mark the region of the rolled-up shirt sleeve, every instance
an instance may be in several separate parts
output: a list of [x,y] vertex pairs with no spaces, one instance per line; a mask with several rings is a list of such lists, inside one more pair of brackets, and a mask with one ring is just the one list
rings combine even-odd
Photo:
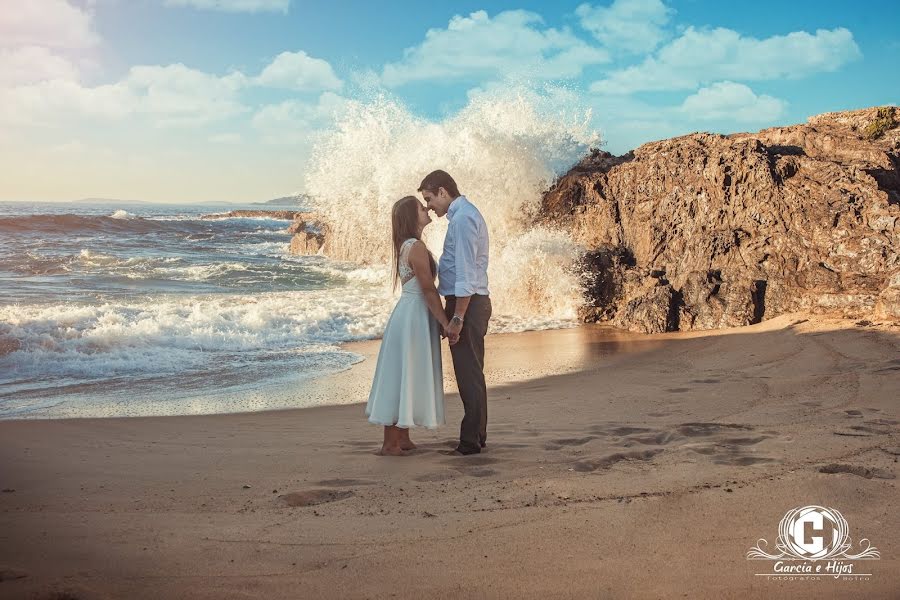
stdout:
[[477,287],[476,257],[478,238],[478,222],[472,217],[468,215],[460,215],[452,224],[455,229],[454,233],[455,245],[455,283],[454,294],[458,297],[467,297],[475,294]]

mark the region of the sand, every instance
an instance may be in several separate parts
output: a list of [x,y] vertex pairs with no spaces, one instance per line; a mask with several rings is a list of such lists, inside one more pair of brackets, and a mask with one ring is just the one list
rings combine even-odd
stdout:
[[[363,406],[373,359],[318,383],[314,393],[355,404],[231,415],[0,422],[0,598],[113,598],[652,598],[900,598],[900,521],[896,478],[900,439],[900,327],[889,324],[859,326],[850,321],[788,314],[755,326],[725,331],[611,338],[608,331],[593,327],[488,337],[489,429],[486,453],[456,458],[439,452],[453,445],[462,411],[451,377],[447,382],[447,427],[412,432],[420,448],[407,457],[375,457],[382,430],[364,421]],[[864,537],[881,551],[881,560],[856,561],[870,577],[780,582],[757,574],[772,571],[772,561],[748,561],[745,553],[763,537],[773,546],[779,521],[789,509],[812,504],[833,507],[846,517],[855,549]],[[378,342],[353,345],[353,349],[372,358]]]

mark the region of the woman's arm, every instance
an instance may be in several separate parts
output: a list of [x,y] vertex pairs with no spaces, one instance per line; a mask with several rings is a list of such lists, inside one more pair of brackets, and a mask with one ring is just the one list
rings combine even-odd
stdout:
[[423,292],[429,310],[444,330],[448,328],[449,322],[446,316],[438,293],[435,287],[427,249],[423,242],[417,241],[412,246],[408,255],[408,261]]

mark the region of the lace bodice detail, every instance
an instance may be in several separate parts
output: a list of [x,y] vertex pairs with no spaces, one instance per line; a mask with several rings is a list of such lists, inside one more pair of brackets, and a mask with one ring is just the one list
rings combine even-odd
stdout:
[[419,240],[415,238],[410,238],[401,245],[398,263],[398,274],[402,284],[405,284],[414,277],[414,273],[408,262],[408,255],[414,243]]

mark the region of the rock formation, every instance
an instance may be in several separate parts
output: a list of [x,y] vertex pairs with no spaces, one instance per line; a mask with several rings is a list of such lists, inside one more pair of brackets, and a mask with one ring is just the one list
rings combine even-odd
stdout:
[[566,229],[587,250],[582,263],[587,300],[581,317],[588,321],[605,321],[634,331],[655,332],[741,326],[795,310],[836,313],[853,318],[900,319],[900,109],[893,106],[819,115],[800,125],[768,129],[755,134],[718,135],[699,133],[646,144],[620,158],[596,150],[563,176],[543,198],[542,221]]
[[292,224],[288,227],[287,232],[293,234],[290,245],[290,253],[296,255],[314,255],[324,251],[325,242],[328,231],[320,216],[314,213],[297,213]]

